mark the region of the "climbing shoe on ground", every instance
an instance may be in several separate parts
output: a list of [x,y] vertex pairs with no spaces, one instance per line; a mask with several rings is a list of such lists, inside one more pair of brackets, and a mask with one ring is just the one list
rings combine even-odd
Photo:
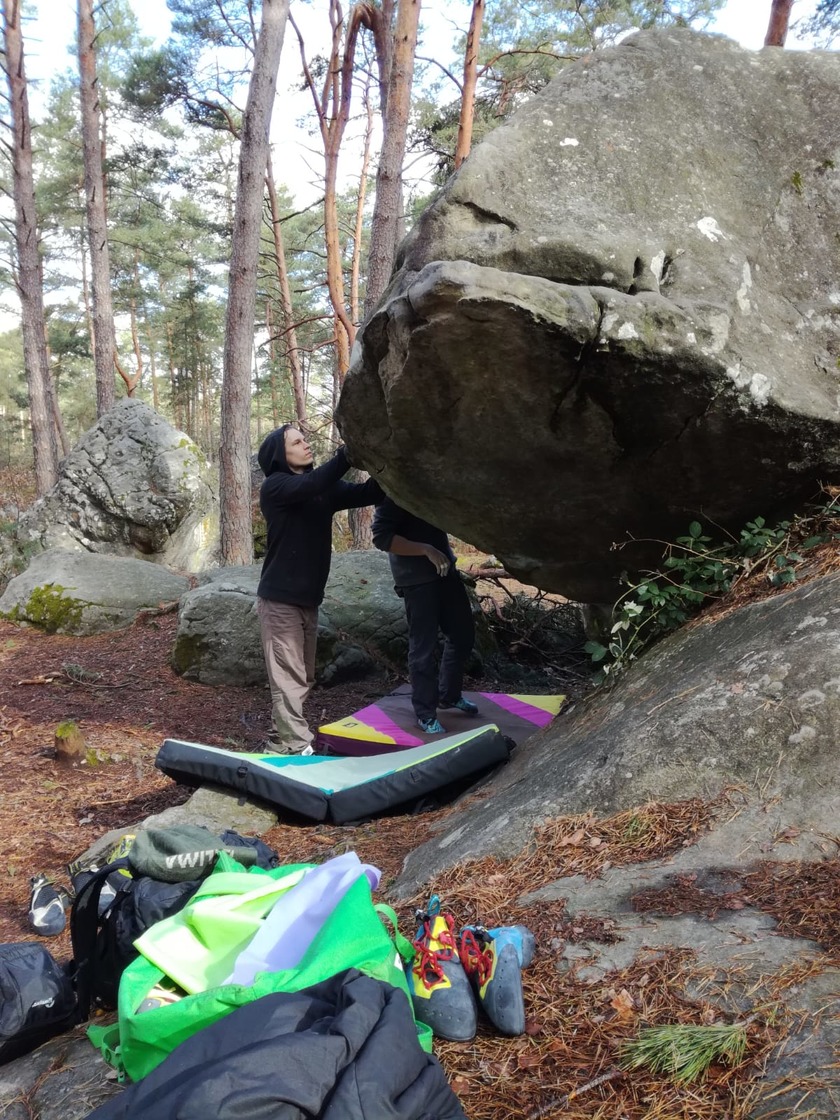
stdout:
[[521,975],[521,969],[529,964],[533,958],[535,942],[532,932],[524,926],[497,927],[489,930],[479,924],[462,928],[458,941],[459,957],[480,1004],[495,1027],[505,1035],[516,1036],[524,1033],[526,1024]]
[[270,738],[265,740],[262,746],[264,753],[270,753],[280,755],[297,756],[310,756],[314,754],[314,749],[311,744],[303,746],[298,743],[281,742],[276,739]]
[[477,715],[479,710],[476,704],[462,696],[453,702],[449,703],[441,703],[439,707],[449,709],[455,709],[467,715],[472,716]]
[[415,952],[412,964],[407,969],[407,978],[416,1019],[430,1027],[436,1037],[454,1041],[466,1041],[474,1038],[477,1027],[477,1008],[474,995],[458,955],[453,917],[449,912],[441,912],[438,896],[432,896],[427,911],[417,911],[419,925],[413,944]]
[[69,894],[64,888],[54,886],[46,875],[40,874],[30,878],[31,894],[28,917],[32,929],[42,936],[56,936],[63,932],[66,924],[66,911],[70,904]]
[[418,724],[425,734],[440,734],[445,733],[445,729],[436,717],[431,717],[426,719],[419,719]]

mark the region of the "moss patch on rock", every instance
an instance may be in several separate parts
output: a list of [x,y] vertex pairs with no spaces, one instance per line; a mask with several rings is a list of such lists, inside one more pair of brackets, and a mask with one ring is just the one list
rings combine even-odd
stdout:
[[55,633],[59,631],[74,631],[81,623],[84,606],[83,602],[62,594],[67,589],[57,584],[47,584],[33,589],[24,608],[16,607],[12,613],[18,619],[25,620],[42,627],[49,633]]

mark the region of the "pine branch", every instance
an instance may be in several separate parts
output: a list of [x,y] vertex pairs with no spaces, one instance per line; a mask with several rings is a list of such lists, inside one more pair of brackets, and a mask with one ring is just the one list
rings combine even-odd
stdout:
[[745,1021],[728,1024],[696,1025],[682,1024],[648,1028],[641,1031],[637,1038],[624,1043],[620,1051],[620,1062],[624,1070],[646,1068],[652,1072],[671,1076],[676,1083],[690,1082],[704,1075],[713,1062],[724,1059],[735,1066],[743,1059],[747,1041],[747,1027],[752,1018]]

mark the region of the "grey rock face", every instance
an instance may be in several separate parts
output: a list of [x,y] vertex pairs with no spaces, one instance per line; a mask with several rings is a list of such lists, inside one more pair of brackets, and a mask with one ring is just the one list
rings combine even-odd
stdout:
[[390,290],[359,337],[339,408],[342,432],[353,455],[404,505],[502,558],[522,579],[583,602],[613,601],[620,571],[657,563],[663,547],[699,515],[734,529],[815,492],[818,481],[840,475],[839,375],[836,362],[840,339],[840,155],[835,124],[840,108],[840,58],[828,52],[745,51],[728,40],[672,29],[644,32],[575,63],[479,145],[404,241]]
[[86,635],[125,627],[134,621],[139,611],[179,599],[189,588],[189,578],[168,571],[160,565],[137,559],[92,554],[61,548],[53,548],[35,556],[25,572],[11,580],[0,600],[0,616],[39,625],[48,631]]
[[488,797],[449,816],[444,830],[409,855],[392,892],[403,899],[436,882],[442,869],[492,853],[504,857],[522,851],[540,822],[593,809],[597,817],[646,804],[715,797],[727,789],[730,796],[709,831],[671,856],[638,864],[605,868],[595,880],[575,875],[539,882],[517,902],[538,912],[547,900],[566,899],[566,914],[606,920],[615,942],[583,941],[561,945],[559,967],[596,984],[617,970],[675,947],[691,950],[708,973],[701,990],[687,990],[686,997],[708,999],[735,1020],[779,997],[775,982],[786,969],[802,970],[803,981],[785,990],[783,1001],[792,1016],[792,1033],[769,1057],[751,1116],[798,1115],[803,1078],[815,1077],[807,1107],[818,1120],[835,1120],[840,1083],[834,1061],[838,1039],[837,1022],[822,1013],[838,982],[837,962],[813,942],[782,933],[772,916],[751,906],[729,910],[723,900],[717,914],[635,911],[632,899],[643,890],[664,890],[686,878],[711,898],[738,889],[739,877],[760,861],[833,859],[840,798],[836,776],[836,744],[840,728],[840,576],[832,575],[735,611],[719,620],[683,629],[643,657],[630,670],[524,743],[484,791]]
[[47,1120],[83,1120],[96,1108],[121,1091],[110,1068],[85,1035],[85,1025],[49,1041],[32,1053],[0,1067],[0,1120],[29,1120],[34,1116]]
[[260,574],[260,565],[216,569],[199,576],[199,586],[188,592],[180,602],[177,632],[171,658],[172,668],[189,679],[208,684],[261,684],[266,678],[259,636],[259,625],[256,613],[256,591]]
[[[369,551],[334,554],[324,602],[319,614],[317,677],[323,683],[333,683],[369,672],[375,665],[404,666],[407,647],[407,629],[402,602],[395,594],[386,554]],[[256,608],[256,592],[260,574],[260,564],[248,567],[219,569],[205,574],[200,585],[185,595],[180,607],[178,629],[172,656],[173,667],[185,677],[209,684],[260,684],[266,679]]]
[[[458,858],[519,852],[541,820],[591,810],[602,816],[654,800],[668,802],[693,797],[715,797],[726,787],[737,785],[748,791],[760,788],[766,801],[778,798],[772,813],[764,815],[763,840],[795,824],[810,858],[820,858],[819,836],[833,833],[840,805],[835,766],[836,743],[840,730],[840,577],[834,574],[735,611],[719,620],[682,629],[646,654],[609,687],[600,690],[526,742],[492,783],[493,798],[455,815],[445,833],[415,851],[407,860],[398,888],[409,892]],[[721,849],[716,859],[740,848],[734,842]],[[746,846],[756,856],[759,840]]]
[[58,482],[50,492],[24,513],[18,527],[18,544],[28,553],[54,547],[142,558],[187,571],[197,571],[212,564],[218,543],[218,510],[209,469],[198,446],[145,403],[127,398],[116,405],[88,431],[63,462]]

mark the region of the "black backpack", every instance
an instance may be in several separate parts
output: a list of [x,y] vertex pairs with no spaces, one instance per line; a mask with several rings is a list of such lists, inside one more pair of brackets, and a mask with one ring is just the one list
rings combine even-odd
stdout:
[[[88,1019],[92,1005],[115,1010],[120,978],[124,970],[139,954],[132,943],[153,924],[180,911],[193,895],[200,881],[164,882],[144,876],[114,875],[115,871],[129,870],[129,861],[123,857],[95,871],[78,891],[71,909],[70,924],[73,959],[71,968],[76,990],[79,1021]],[[107,879],[116,889],[116,895],[104,911],[99,913],[100,894]]]
[[45,948],[37,942],[0,944],[0,1065],[27,1053],[52,1037],[72,1027],[76,1021],[76,1000],[71,979]]

